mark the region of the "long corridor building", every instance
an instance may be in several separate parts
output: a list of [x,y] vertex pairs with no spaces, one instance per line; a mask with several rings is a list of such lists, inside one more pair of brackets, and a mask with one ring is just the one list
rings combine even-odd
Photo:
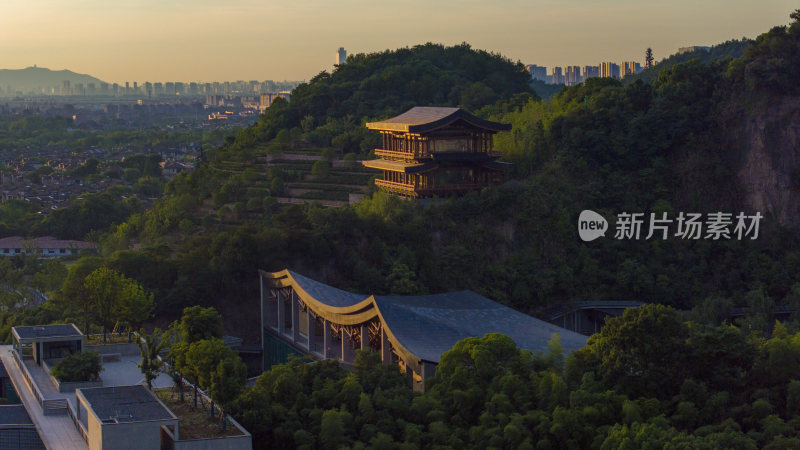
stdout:
[[559,333],[566,352],[584,347],[587,337],[532,317],[500,304],[471,291],[462,291],[432,295],[410,296],[378,296],[352,293],[329,286],[288,270],[273,273],[260,270],[261,290],[261,318],[265,359],[274,358],[276,339],[298,352],[319,359],[337,359],[346,365],[354,363],[356,349],[371,349],[380,353],[384,364],[398,364],[408,377],[415,389],[422,389],[424,380],[432,376],[442,354],[451,349],[457,341],[470,337],[481,337],[488,333],[501,333],[512,338],[519,347],[530,350],[544,350],[554,333]]

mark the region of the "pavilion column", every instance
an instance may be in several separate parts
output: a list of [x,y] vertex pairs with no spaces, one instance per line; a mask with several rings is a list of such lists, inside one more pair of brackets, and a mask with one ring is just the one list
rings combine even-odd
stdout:
[[299,304],[292,289],[292,293],[290,297],[291,304],[292,320],[292,342],[296,344],[299,339]]
[[413,369],[409,366],[407,362],[405,364],[404,362],[405,378],[408,385],[409,386],[413,388],[414,386]]
[[361,347],[360,345],[361,350],[364,350],[369,349],[369,329],[366,323],[365,323],[361,325],[360,333],[361,339]]
[[421,371],[421,377],[423,380],[423,382],[434,375],[435,371],[436,365],[430,362],[423,361],[420,363]]
[[326,320],[323,320],[323,357],[326,359],[330,359],[330,350],[332,339],[331,333],[330,322]]
[[355,358],[355,352],[349,338],[350,336],[348,332],[343,328],[341,332],[341,349],[342,347],[341,358],[342,362],[347,363],[353,363]]
[[280,290],[281,289],[276,289],[277,309],[277,329],[279,334],[282,334],[284,330],[285,316],[285,304],[283,300],[283,295]]
[[391,356],[391,352],[390,345],[387,334],[384,328],[385,327],[381,327],[381,359],[383,365],[389,365],[392,359]]
[[307,307],[305,312],[306,316],[307,330],[307,346],[310,353],[312,350],[312,346],[315,342],[316,324],[312,315],[310,308]]
[[262,336],[262,355],[264,350],[263,341],[263,334],[265,327],[266,323],[265,308],[264,283],[263,277],[259,272],[259,278],[260,300],[261,325],[262,330],[260,332]]

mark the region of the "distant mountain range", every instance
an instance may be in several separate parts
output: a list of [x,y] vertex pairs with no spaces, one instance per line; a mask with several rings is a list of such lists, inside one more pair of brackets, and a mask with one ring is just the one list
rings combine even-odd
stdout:
[[64,70],[56,71],[45,68],[33,66],[22,69],[0,69],[0,88],[3,94],[8,94],[10,86],[12,92],[16,92],[20,91],[24,93],[34,92],[35,93],[51,93],[51,88],[55,88],[57,94],[64,81],[70,81],[70,86],[74,88],[76,84],[82,84],[85,86],[90,83],[94,83],[98,89],[103,81],[89,75],[76,73],[68,70]]

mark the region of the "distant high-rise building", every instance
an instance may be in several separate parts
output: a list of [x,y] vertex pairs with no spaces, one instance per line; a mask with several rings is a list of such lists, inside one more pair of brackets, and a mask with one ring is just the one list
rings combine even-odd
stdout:
[[70,81],[68,80],[64,80],[62,81],[61,94],[64,95],[71,95],[71,90]]
[[101,95],[108,95],[109,91],[109,84],[104,82],[100,84],[100,91]]
[[590,78],[600,77],[599,76],[599,66],[583,66],[582,71],[582,75],[583,81],[585,81]]
[[87,86],[87,94],[90,95],[95,95],[96,93],[96,87],[94,83],[88,83]]
[[164,88],[163,83],[159,82],[157,82],[153,84],[153,92],[154,96],[159,97],[164,95]]
[[148,82],[145,82],[144,86],[145,90],[145,93],[147,97],[152,97],[153,91],[153,87],[152,83]]
[[600,65],[600,71],[599,76],[605,78],[613,78],[620,79],[620,67],[618,64],[611,62],[602,62]]
[[116,96],[120,95],[120,87],[118,83],[113,83],[112,88],[112,93],[115,97]]
[[139,93],[138,82],[133,82],[133,92],[132,90],[133,95],[138,95]]
[[346,52],[344,48],[340,47],[337,52],[336,57],[336,64],[338,65],[345,64],[346,62]]
[[220,105],[220,99],[218,95],[206,95],[206,99],[205,104],[210,106],[214,106],[215,107]]
[[185,90],[184,83],[182,82],[176,82],[174,83],[175,91],[175,95],[185,95]]
[[627,76],[632,75],[639,73],[642,69],[641,65],[637,62],[633,61],[627,61],[623,63],[622,74],[623,78]]
[[567,66],[565,74],[565,84],[568,86],[572,86],[581,83],[583,80],[581,76],[580,70],[580,66]]
[[563,71],[563,67],[555,66],[557,67],[553,67],[553,71],[551,77],[551,84],[564,84],[565,82]]
[[547,76],[547,68],[544,66],[532,65],[528,65],[527,68],[530,74],[532,79],[544,82],[548,82],[550,81]]

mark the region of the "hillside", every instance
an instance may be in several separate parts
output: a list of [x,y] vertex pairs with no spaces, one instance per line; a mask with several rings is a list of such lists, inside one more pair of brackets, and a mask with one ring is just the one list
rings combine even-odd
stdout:
[[366,131],[362,125],[364,121],[396,115],[416,105],[441,106],[459,106],[474,110],[520,93],[536,97],[529,85],[529,76],[523,65],[501,56],[472,48],[466,44],[449,47],[429,43],[413,47],[377,53],[351,55],[346,63],[330,73],[324,71],[293,90],[290,103],[279,102],[272,106],[253,127],[241,132],[229,148],[223,150],[241,150],[275,139],[281,144],[303,144],[319,148],[334,147],[340,154],[370,152],[377,144],[378,134]]
[[72,86],[79,83],[86,85],[93,82],[99,88],[102,81],[89,75],[76,73],[68,70],[60,70],[56,71],[45,68],[33,66],[22,69],[0,69],[0,87],[3,93],[7,93],[9,85],[14,92],[19,91],[26,93],[30,91],[38,92],[42,89],[61,88],[63,81],[69,81]]
[[[167,197],[109,232],[101,241],[106,264],[137,280],[155,293],[156,317],[175,318],[182,307],[197,303],[217,306],[242,335],[258,334],[248,313],[258,299],[256,269],[279,270],[287,267],[335,286],[359,292],[407,294],[469,289],[529,313],[551,305],[585,299],[640,299],[718,315],[735,306],[757,306],[768,314],[772,305],[795,302],[800,291],[800,237],[773,209],[760,210],[745,194],[759,192],[760,177],[749,187],[736,174],[753,173],[744,162],[752,140],[765,135],[771,152],[797,151],[790,134],[781,134],[779,125],[794,113],[791,98],[796,97],[800,24],[763,34],[740,58],[703,64],[695,60],[663,71],[652,84],[598,79],[567,89],[545,103],[530,94],[523,71],[505,59],[463,47],[448,48],[430,45],[354,58],[349,70],[320,75],[302,88],[296,103],[277,102],[257,124],[208,154],[207,162],[190,175],[177,176],[166,188]],[[514,132],[497,135],[496,144],[516,166],[515,182],[461,198],[424,205],[375,194],[353,206],[326,208],[313,204],[281,205],[277,193],[282,189],[301,191],[317,185],[335,201],[351,182],[322,182],[326,176],[338,181],[356,174],[314,172],[313,164],[287,155],[321,156],[336,163],[345,155],[368,156],[373,137],[360,125],[365,118],[393,113],[385,98],[396,88],[391,78],[375,75],[393,73],[393,65],[418,68],[421,79],[462,80],[447,92],[479,83],[493,90],[497,96],[476,110],[485,117],[513,123]],[[758,240],[652,239],[626,240],[608,238],[585,244],[576,237],[575,225],[581,209],[593,209],[611,218],[619,212],[661,213],[758,211],[765,215]],[[778,176],[768,196],[790,206],[793,190]],[[460,102],[433,90],[419,103]],[[514,91],[490,80],[518,80],[522,81]],[[774,170],[791,175],[793,168],[776,158]],[[788,109],[770,112],[766,106],[785,100]]]

